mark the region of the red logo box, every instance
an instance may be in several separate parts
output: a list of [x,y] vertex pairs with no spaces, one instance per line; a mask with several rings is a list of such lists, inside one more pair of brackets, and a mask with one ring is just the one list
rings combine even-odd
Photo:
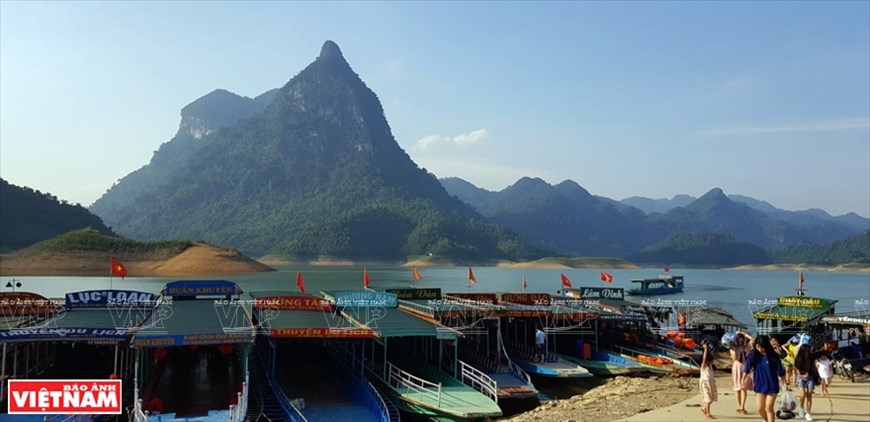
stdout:
[[122,385],[121,380],[9,380],[8,389],[8,414],[122,414]]

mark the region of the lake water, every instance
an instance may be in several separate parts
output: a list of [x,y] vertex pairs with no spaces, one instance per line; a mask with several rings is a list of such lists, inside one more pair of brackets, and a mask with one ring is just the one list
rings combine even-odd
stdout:
[[[798,283],[798,271],[711,270],[707,269],[671,269],[670,274],[685,276],[685,290],[680,294],[646,297],[627,297],[635,301],[659,301],[665,305],[678,301],[692,305],[700,304],[723,307],[749,326],[753,326],[752,313],[767,303],[775,302],[778,296],[793,295]],[[660,269],[620,270],[604,270],[613,275],[614,281],[606,284],[600,281],[600,269],[526,269],[483,267],[473,267],[477,285],[469,287],[466,267],[421,267],[423,280],[412,282],[420,287],[440,287],[443,292],[492,292],[521,291],[521,281],[524,274],[528,283],[527,292],[544,292],[554,294],[560,289],[560,274],[568,275],[574,287],[607,287],[632,288],[631,278],[654,278],[662,273]],[[362,289],[363,271],[362,267],[289,266],[279,268],[277,272],[238,275],[196,277],[187,279],[224,279],[236,282],[246,291],[265,290],[280,290],[297,291],[295,284],[296,271],[302,272],[307,292],[316,293],[321,290]],[[842,272],[804,271],[806,295],[839,300],[836,306],[837,313],[859,311],[870,313],[870,272]],[[110,283],[109,277],[16,277],[22,286],[15,290],[36,292],[48,297],[61,297],[68,291],[107,289]],[[379,290],[390,288],[408,288],[411,283],[411,270],[407,267],[368,267],[372,288]],[[116,277],[111,280],[113,288],[159,292],[165,284],[179,278],[161,277],[128,277],[123,281]],[[0,282],[3,291],[11,291],[6,285],[13,277],[5,275]]]

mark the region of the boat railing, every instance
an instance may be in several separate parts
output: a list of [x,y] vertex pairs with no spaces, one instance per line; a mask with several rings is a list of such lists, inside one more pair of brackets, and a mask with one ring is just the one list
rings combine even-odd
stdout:
[[504,347],[504,343],[502,343],[501,351],[504,355],[505,361],[507,362],[507,366],[510,373],[519,378],[525,381],[528,386],[533,386],[531,378],[529,374],[510,359],[506,349]]
[[248,381],[242,383],[242,387],[241,391],[237,393],[237,400],[236,404],[231,404],[229,407],[228,422],[240,422],[244,421],[247,415],[248,405]]
[[419,393],[421,402],[425,397],[437,403],[437,407],[441,407],[442,391],[442,385],[439,381],[437,384],[423,379],[406,372],[386,361],[388,371],[387,384],[394,388],[406,388],[415,394]]
[[366,400],[367,406],[370,410],[379,415],[379,421],[384,422],[400,422],[400,416],[398,411],[391,411],[395,410],[389,406],[381,395],[369,381],[365,379],[361,380],[362,387],[369,400]]
[[[307,420],[300,410],[286,395],[274,376],[275,375],[266,369],[266,377],[268,382],[268,386],[272,391],[280,407],[281,407],[291,420],[304,422],[308,422]],[[265,347],[255,347],[257,357],[263,365],[270,360],[268,355],[266,355]],[[244,421],[244,414],[242,414],[242,417]]]
[[472,366],[467,364],[461,360],[457,360],[460,366],[460,380],[465,384],[479,391],[490,398],[497,403],[498,401],[498,387],[497,382],[485,373]]
[[432,318],[435,318],[436,314],[436,311],[434,307],[424,304],[406,300],[402,300],[398,300],[399,306],[410,311]]
[[324,347],[331,356],[343,367],[350,372],[352,379],[358,381],[362,387],[363,401],[367,408],[379,416],[378,420],[382,422],[399,422],[400,418],[398,410],[393,407],[391,403],[387,404],[380,392],[362,375],[363,361],[344,343],[324,342]]

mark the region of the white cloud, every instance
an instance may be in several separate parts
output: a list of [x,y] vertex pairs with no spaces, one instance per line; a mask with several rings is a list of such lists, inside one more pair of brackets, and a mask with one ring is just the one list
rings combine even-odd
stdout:
[[870,118],[846,118],[823,121],[811,122],[801,124],[787,125],[736,127],[713,129],[699,132],[696,134],[704,136],[725,136],[786,133],[819,132],[864,129],[870,128]]
[[466,149],[487,142],[491,140],[491,136],[487,129],[479,129],[468,133],[451,137],[447,137],[439,135],[429,135],[422,138],[416,142],[415,149],[419,151],[426,151],[438,148],[454,148]]

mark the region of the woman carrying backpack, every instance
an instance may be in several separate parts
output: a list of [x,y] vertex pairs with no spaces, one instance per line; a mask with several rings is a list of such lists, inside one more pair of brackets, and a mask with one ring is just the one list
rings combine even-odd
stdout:
[[775,422],[776,415],[773,409],[779,390],[779,382],[784,382],[785,371],[780,358],[772,346],[768,336],[762,335],[755,338],[752,344],[754,349],[747,358],[744,370],[746,374],[753,372],[753,389],[756,394],[757,410],[765,422]]

